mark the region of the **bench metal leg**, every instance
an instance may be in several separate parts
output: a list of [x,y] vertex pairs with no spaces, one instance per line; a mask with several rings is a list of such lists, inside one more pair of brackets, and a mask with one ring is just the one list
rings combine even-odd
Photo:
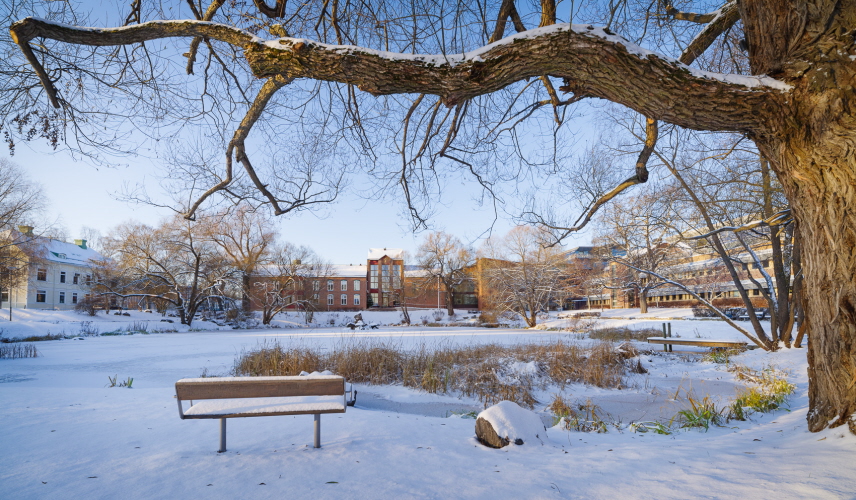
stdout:
[[320,414],[315,413],[314,416],[314,448],[321,448],[320,439]]
[[220,418],[220,447],[218,451],[220,453],[226,452],[226,418]]

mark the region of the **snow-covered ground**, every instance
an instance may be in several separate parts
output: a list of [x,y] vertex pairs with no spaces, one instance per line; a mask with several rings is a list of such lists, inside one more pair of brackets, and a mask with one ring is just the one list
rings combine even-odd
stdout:
[[[227,373],[237,353],[272,339],[324,348],[349,339],[392,342],[405,348],[425,343],[512,343],[562,340],[587,343],[572,333],[540,330],[413,326],[351,332],[338,327],[284,328],[302,323],[295,314],[281,319],[282,329],[191,331],[177,324],[160,323],[160,316],[134,311],[131,317],[99,315],[94,319],[69,313],[15,310],[16,322],[0,321],[5,337],[76,331],[81,321],[93,321],[102,332],[122,330],[148,317],[150,322],[179,332],[96,337],[36,343],[41,357],[0,361],[0,497],[5,498],[414,498],[856,498],[856,439],[841,428],[813,434],[806,431],[807,381],[804,349],[767,353],[756,350],[739,356],[738,362],[758,368],[771,365],[790,372],[789,380],[798,386],[787,410],[755,415],[748,422],[734,422],[702,432],[693,430],[664,435],[632,433],[627,426],[630,421],[667,419],[684,404],[687,391],[727,401],[741,386],[723,366],[699,361],[699,355],[654,353],[640,358],[649,373],[630,377],[623,391],[572,385],[563,392],[568,401],[592,401],[624,424],[606,434],[568,432],[558,427],[548,428],[544,444],[528,444],[495,450],[484,447],[474,437],[474,420],[453,415],[481,407],[476,400],[424,393],[397,386],[359,386],[358,405],[342,415],[322,415],[322,449],[312,449],[312,416],[230,419],[228,426],[228,452],[219,455],[217,420],[180,420],[173,397],[175,380],[208,373]],[[632,311],[605,311],[599,326],[659,327],[664,320],[672,323],[673,332],[684,337],[741,338],[723,322],[682,319],[692,315],[686,309],[657,309],[643,317]],[[363,312],[366,322],[396,323],[399,313]],[[106,387],[109,377],[133,378],[133,389]],[[536,394],[541,412],[557,389]],[[566,320],[555,318],[545,322],[560,329]],[[196,322],[193,329],[213,326]]]

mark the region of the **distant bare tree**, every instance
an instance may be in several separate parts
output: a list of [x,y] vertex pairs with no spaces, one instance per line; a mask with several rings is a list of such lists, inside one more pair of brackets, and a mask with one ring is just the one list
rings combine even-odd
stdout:
[[454,316],[455,292],[456,288],[469,279],[466,270],[475,263],[475,253],[473,249],[463,244],[457,237],[441,231],[427,233],[417,251],[416,260],[417,264],[422,270],[428,282],[439,281],[445,292],[447,312],[449,316]]
[[534,327],[537,323],[537,315],[550,307],[551,302],[559,297],[562,286],[562,275],[565,256],[557,247],[547,246],[550,237],[544,230],[531,226],[517,226],[501,238],[491,238],[485,243],[482,253],[483,276],[497,307],[502,310],[513,312],[522,316],[529,327]]
[[36,219],[40,219],[44,208],[44,196],[40,187],[29,179],[22,168],[6,158],[0,158],[0,289],[8,293],[11,305],[11,290],[27,282],[30,274],[30,268],[42,261],[44,249],[40,244],[38,235],[33,232]]
[[191,325],[197,311],[212,300],[231,302],[229,290],[239,290],[242,284],[240,272],[219,251],[216,245],[207,237],[200,224],[174,217],[157,227],[134,223],[124,224],[109,235],[105,244],[114,260],[115,271],[101,273],[96,283],[98,294],[103,297],[134,298],[165,302],[175,308],[182,324]]
[[676,240],[671,237],[671,228],[667,223],[671,215],[671,205],[668,192],[659,191],[624,198],[611,204],[602,211],[597,221],[600,229],[598,240],[601,245],[602,259],[619,264],[624,272],[619,272],[613,277],[614,283],[605,283],[606,288],[630,289],[638,293],[640,313],[648,313],[648,293],[666,283],[656,276],[672,260],[676,259]]
[[219,250],[242,275],[242,309],[246,312],[250,310],[250,278],[260,267],[269,263],[269,249],[275,242],[277,235],[269,214],[244,203],[235,207],[198,218],[205,236],[217,246]]
[[295,246],[289,242],[270,249],[268,262],[258,267],[252,278],[252,293],[262,310],[262,323],[268,326],[277,314],[291,307],[305,312],[307,319],[307,323],[311,321],[312,315],[318,308],[320,281],[331,274],[331,266],[320,258],[312,249],[304,246]]

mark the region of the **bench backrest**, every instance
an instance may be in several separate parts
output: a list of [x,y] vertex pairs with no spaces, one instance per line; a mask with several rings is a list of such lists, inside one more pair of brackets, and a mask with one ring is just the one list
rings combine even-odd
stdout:
[[318,396],[345,396],[345,382],[343,377],[335,376],[310,377],[294,376],[286,377],[218,377],[187,379],[183,379],[176,382],[176,394],[179,400],[233,399],[244,398]]

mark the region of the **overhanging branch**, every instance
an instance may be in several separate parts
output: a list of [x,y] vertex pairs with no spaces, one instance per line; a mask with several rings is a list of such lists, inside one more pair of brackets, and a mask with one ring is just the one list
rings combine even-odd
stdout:
[[[352,46],[330,45],[304,39],[286,38],[267,42],[235,27],[204,21],[155,21],[119,28],[80,28],[32,18],[14,23],[10,31],[26,55],[30,39],[42,37],[80,45],[99,46],[121,45],[172,37],[207,37],[244,48],[246,60],[257,77],[307,78],[351,84],[375,95],[421,93],[436,95],[447,105],[454,105],[477,96],[489,94],[521,80],[547,75],[566,79],[576,91],[622,104],[652,118],[668,121],[688,128],[765,133],[767,122],[773,123],[778,112],[779,94],[790,88],[780,81],[766,77],[713,74],[692,69],[675,60],[650,52],[602,29],[587,25],[559,24],[523,32],[461,55],[421,55],[393,53]],[[35,57],[28,57],[57,105],[52,83]]]

